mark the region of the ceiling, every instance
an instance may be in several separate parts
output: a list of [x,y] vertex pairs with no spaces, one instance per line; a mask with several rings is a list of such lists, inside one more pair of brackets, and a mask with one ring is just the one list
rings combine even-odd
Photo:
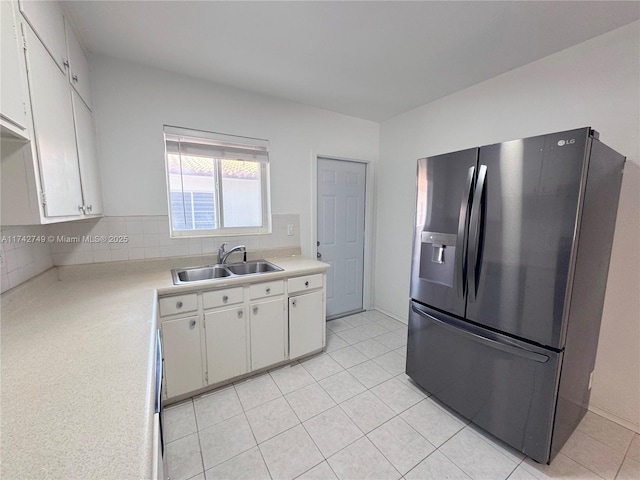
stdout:
[[536,1],[485,2],[429,1],[336,1],[251,2],[239,1],[73,1],[64,3],[87,50],[247,90],[379,122],[424,104],[627,24],[640,18],[640,2]]

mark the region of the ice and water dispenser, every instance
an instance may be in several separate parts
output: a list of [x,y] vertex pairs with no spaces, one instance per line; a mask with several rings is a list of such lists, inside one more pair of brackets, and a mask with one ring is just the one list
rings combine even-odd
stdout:
[[419,275],[421,279],[445,285],[449,287],[453,287],[457,236],[454,234],[424,231],[421,234],[421,244],[420,267]]

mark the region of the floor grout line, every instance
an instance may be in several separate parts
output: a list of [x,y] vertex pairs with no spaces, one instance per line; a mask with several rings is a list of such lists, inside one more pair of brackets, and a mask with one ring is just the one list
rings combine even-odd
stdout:
[[[493,437],[485,437],[481,431],[477,431],[470,427],[470,421],[462,422],[464,426],[445,441],[437,448],[432,442],[400,416],[405,412],[427,399],[433,396],[421,389],[417,393],[422,392],[425,397],[398,412],[389,404],[389,398],[387,402],[372,390],[393,379],[405,384],[407,380],[400,378],[404,372],[399,373],[391,372],[375,360],[392,352],[402,358],[402,354],[398,350],[407,348],[403,345],[390,347],[376,339],[382,336],[391,334],[399,338],[406,337],[406,325],[397,329],[389,330],[364,339],[351,342],[342,337],[340,333],[372,325],[376,325],[382,328],[387,328],[385,319],[375,318],[369,318],[364,315],[358,314],[359,317],[365,318],[367,322],[363,323],[358,319],[358,325],[353,325],[346,321],[349,317],[340,318],[348,327],[334,333],[328,325],[326,335],[334,335],[333,336],[346,344],[340,348],[328,352],[324,351],[313,357],[309,357],[309,360],[325,355],[338,365],[340,370],[318,380],[301,361],[295,361],[288,365],[278,367],[261,373],[253,377],[244,378],[243,382],[254,380],[264,374],[268,374],[270,380],[276,387],[279,394],[277,398],[284,398],[286,405],[295,414],[296,424],[266,439],[262,443],[258,443],[254,430],[247,415],[247,410],[241,400],[235,383],[225,386],[225,388],[232,386],[235,395],[239,403],[244,419],[252,434],[255,445],[210,468],[214,468],[232,460],[256,447],[270,477],[274,478],[262,452],[261,445],[301,425],[305,433],[311,440],[314,446],[321,453],[322,461],[312,466],[299,475],[304,475],[325,461],[334,475],[338,476],[329,462],[329,459],[343,451],[362,439],[365,438],[374,446],[376,450],[393,468],[403,478],[436,452],[443,456],[466,475],[470,475],[445,454],[441,449],[468,426],[473,434],[511,463],[515,464],[505,479],[510,478],[519,467],[525,464],[526,457],[520,459],[518,454],[509,455],[510,451],[503,452],[501,448],[507,449],[511,447],[494,443]],[[371,439],[369,435],[396,418],[400,418],[421,438],[433,446],[434,450],[419,461],[403,475],[393,463]],[[360,433],[359,437],[327,457],[323,454],[318,445],[307,429],[305,423],[336,407],[354,424]],[[369,391],[383,405],[393,412],[393,416],[374,428],[366,434],[348,414],[343,407],[344,403]],[[311,416],[303,421],[287,396],[313,385],[318,386],[325,395],[335,404]],[[360,384],[364,387],[363,391],[344,400],[337,402],[325,387],[320,383],[346,371]],[[282,380],[283,386],[279,385],[272,372],[286,368],[290,368],[300,365],[311,378],[311,382],[300,386],[296,386],[285,394],[283,390],[287,380]],[[349,370],[370,361],[392,376],[371,386],[365,385],[356,377]],[[346,368],[343,364],[337,361],[332,354],[350,348],[367,358]],[[173,439],[170,443],[174,442],[194,433],[198,435],[198,442],[201,471],[196,477],[201,474],[207,476],[204,467],[204,456],[200,436],[201,429],[196,412],[195,400],[189,399],[192,409],[196,428],[195,432]],[[370,357],[358,349],[356,345],[370,341],[377,342],[387,350],[386,352]],[[618,466],[615,475],[619,475],[625,460],[632,457],[628,456],[635,435],[627,445],[624,454],[585,432],[582,433],[595,440],[622,456],[622,460]],[[433,399],[431,401],[441,412],[461,421],[460,417],[454,415]],[[566,457],[576,464],[600,477],[601,476],[585,465],[571,457]],[[419,388],[412,384],[407,384],[406,386],[412,390]],[[253,409],[276,399],[272,399],[252,407]],[[387,343],[395,343],[392,337],[388,337]],[[357,337],[356,333],[347,336],[347,338]],[[211,426],[221,423],[230,419],[225,419]],[[402,359],[406,362],[406,356]],[[291,384],[296,385],[294,380]],[[175,404],[170,407],[181,405]],[[209,393],[217,392],[215,390]]]

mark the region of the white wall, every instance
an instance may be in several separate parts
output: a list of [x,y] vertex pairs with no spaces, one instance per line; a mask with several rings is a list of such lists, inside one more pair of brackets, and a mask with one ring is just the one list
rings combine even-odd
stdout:
[[90,59],[91,76],[105,207],[107,216],[167,215],[167,207],[164,163],[163,124],[266,139],[270,142],[272,213],[300,214],[300,245],[305,255],[316,255],[312,250],[311,199],[312,153],[375,161],[378,157],[380,124],[247,92],[103,56],[95,56]]
[[[380,159],[377,165],[376,270],[375,303],[378,308],[406,320],[408,310],[410,257],[416,162],[418,158],[486,144],[590,125],[600,132],[601,141],[627,156],[616,229],[591,401],[593,409],[622,421],[640,431],[640,256],[640,171],[639,56],[640,21],[619,29],[390,119],[380,126]],[[385,273],[398,270],[398,276]]]

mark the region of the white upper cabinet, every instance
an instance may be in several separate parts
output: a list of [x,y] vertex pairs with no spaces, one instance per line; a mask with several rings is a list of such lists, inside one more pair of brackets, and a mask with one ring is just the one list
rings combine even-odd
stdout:
[[103,209],[101,183],[96,151],[96,138],[93,121],[93,117],[87,106],[74,90],[72,93],[76,132],[76,136],[79,166],[82,188],[83,206],[87,215],[102,215]]
[[28,118],[28,94],[26,84],[26,72],[24,64],[23,46],[21,29],[14,10],[14,1],[0,1],[0,19],[1,23],[0,28],[0,71],[2,75],[0,86],[0,122],[2,129],[2,134],[16,135],[24,139],[29,139]]
[[37,38],[33,36],[31,29],[27,27],[27,33],[29,81],[37,156],[39,160],[40,175],[45,196],[43,200],[45,216],[49,217],[72,216],[82,214],[82,198],[72,104],[71,99],[71,92],[64,72],[59,69]]
[[20,0],[20,9],[24,17],[31,26],[44,45],[47,50],[53,58],[59,68],[66,73],[67,51],[65,36],[65,29],[64,18],[61,6],[58,2],[52,1]]
[[65,29],[67,42],[68,60],[69,66],[68,71],[70,83],[91,110],[92,107],[89,80],[89,69],[86,57],[76,36],[67,19],[65,17]]
[[[2,0],[2,66],[0,83],[2,87],[2,133],[7,133],[4,99],[11,97],[10,93],[18,89],[18,80],[12,78],[17,71],[24,76],[28,136],[17,135],[31,141],[20,146],[6,136],[2,138],[2,170],[0,194],[2,198],[0,217],[2,224],[11,225],[43,224],[74,220],[101,215],[103,211],[100,178],[97,162],[95,132],[91,110],[88,69],[86,58],[70,25],[66,25],[62,9],[56,1],[20,1],[21,14],[13,7],[15,22],[19,27],[18,46],[15,38],[13,44],[20,47],[17,58],[20,68],[4,66],[11,60],[9,55],[5,59],[5,34],[10,39],[4,27],[11,26],[11,3]],[[14,111],[13,116],[19,115],[19,103],[6,105],[7,111]]]

